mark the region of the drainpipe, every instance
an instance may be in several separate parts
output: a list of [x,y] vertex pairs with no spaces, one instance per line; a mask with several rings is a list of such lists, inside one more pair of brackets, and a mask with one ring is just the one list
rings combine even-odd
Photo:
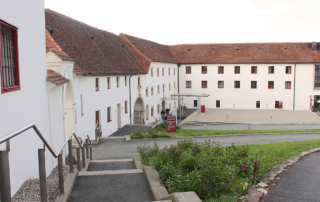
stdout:
[[132,75],[130,75],[129,80],[129,99],[130,113],[130,125],[132,123],[132,119],[131,104],[131,79]]
[[296,65],[295,63],[294,77],[294,92],[293,105],[293,110],[295,110],[295,98],[296,84]]
[[179,90],[179,69],[181,65],[179,62],[177,65],[178,67],[177,71],[177,75],[178,79],[177,78],[178,82],[177,80],[178,90],[178,95],[180,93]]

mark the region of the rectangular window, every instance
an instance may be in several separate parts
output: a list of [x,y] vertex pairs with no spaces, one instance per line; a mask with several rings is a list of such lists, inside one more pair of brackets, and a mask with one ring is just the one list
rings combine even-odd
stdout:
[[275,108],[279,108],[279,101],[275,101]]
[[125,113],[128,113],[128,101],[125,101]]
[[260,101],[256,101],[256,108],[260,108]]
[[168,73],[169,77],[171,72],[170,71],[170,67],[168,70]]
[[162,68],[162,76],[164,76],[164,68]]
[[191,88],[191,81],[186,81],[186,88]]
[[257,87],[257,81],[251,81],[251,89],[256,89]]
[[146,88],[146,97],[148,97],[148,88]]
[[85,115],[84,114],[83,109],[83,95],[82,94],[80,95],[81,101],[81,116]]
[[127,76],[125,76],[125,86],[127,86]]
[[207,88],[207,81],[202,81],[202,88]]
[[117,83],[117,87],[119,87],[119,77],[118,76],[116,77]]
[[138,86],[140,86],[141,85],[140,78],[139,76],[138,78]]
[[268,81],[268,89],[274,89],[274,81]]
[[268,73],[270,74],[274,74],[274,66],[269,66],[268,69]]
[[291,89],[291,81],[286,81],[285,84],[285,89]]
[[175,76],[175,68],[173,68],[173,73]]
[[251,69],[251,74],[257,74],[257,66],[252,66]]
[[153,68],[151,68],[151,77],[153,77]]
[[100,127],[100,111],[96,111],[95,114],[95,118],[96,128]]
[[224,66],[218,66],[218,74],[224,74]]
[[151,107],[151,117],[154,117],[154,107]]
[[155,95],[154,94],[153,87],[151,87],[151,96]]
[[1,88],[1,93],[5,93],[22,89],[21,88],[20,83],[19,71],[18,40],[18,29],[0,20],[0,66]]
[[165,91],[165,84],[163,84],[163,94]]
[[99,91],[99,78],[96,78],[95,81],[95,85],[96,91]]
[[174,89],[176,89],[176,86],[174,81]]
[[234,88],[240,88],[240,81],[234,81]]
[[111,120],[111,107],[108,107],[107,110],[107,121],[110,122]]
[[220,100],[216,100],[216,108],[220,108]]
[[160,92],[160,85],[158,85],[157,88],[157,94],[161,93]]
[[111,88],[110,83],[110,77],[107,77],[107,89],[110,89]]
[[158,104],[157,107],[157,114],[161,113],[160,112],[160,104]]
[[186,74],[191,74],[191,66],[186,66]]
[[236,74],[240,74],[240,66],[235,66],[234,69],[234,73]]
[[157,68],[157,77],[159,77],[159,68]]
[[169,83],[169,91],[171,91],[171,83]]
[[194,107],[197,107],[197,100],[194,100]]
[[291,74],[291,66],[286,66],[286,74]]
[[207,66],[202,66],[202,74],[207,74]]
[[218,88],[224,88],[224,81],[218,81]]
[[320,87],[320,65],[315,65],[315,87]]
[[146,105],[146,120],[149,120],[149,107],[150,106]]

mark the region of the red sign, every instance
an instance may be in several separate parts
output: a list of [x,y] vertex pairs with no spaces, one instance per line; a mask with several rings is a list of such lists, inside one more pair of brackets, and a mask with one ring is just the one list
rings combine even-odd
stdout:
[[167,132],[170,133],[176,133],[176,117],[174,116],[168,116],[167,119]]
[[201,105],[201,113],[205,113],[205,105]]

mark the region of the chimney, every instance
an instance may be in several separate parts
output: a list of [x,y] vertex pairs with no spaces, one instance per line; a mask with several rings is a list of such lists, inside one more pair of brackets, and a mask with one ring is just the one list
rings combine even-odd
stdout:
[[317,44],[314,40],[312,43],[313,51],[317,51]]

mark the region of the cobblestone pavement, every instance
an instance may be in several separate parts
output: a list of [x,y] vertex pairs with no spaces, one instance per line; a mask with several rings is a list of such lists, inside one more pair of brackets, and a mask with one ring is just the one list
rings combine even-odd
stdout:
[[225,109],[206,109],[206,114],[204,115],[198,114],[192,117],[188,122],[196,122],[217,123],[242,123],[265,124],[304,124],[302,123],[309,124],[320,124],[320,119],[317,115],[312,112],[305,110],[266,110],[258,109],[260,110]]

